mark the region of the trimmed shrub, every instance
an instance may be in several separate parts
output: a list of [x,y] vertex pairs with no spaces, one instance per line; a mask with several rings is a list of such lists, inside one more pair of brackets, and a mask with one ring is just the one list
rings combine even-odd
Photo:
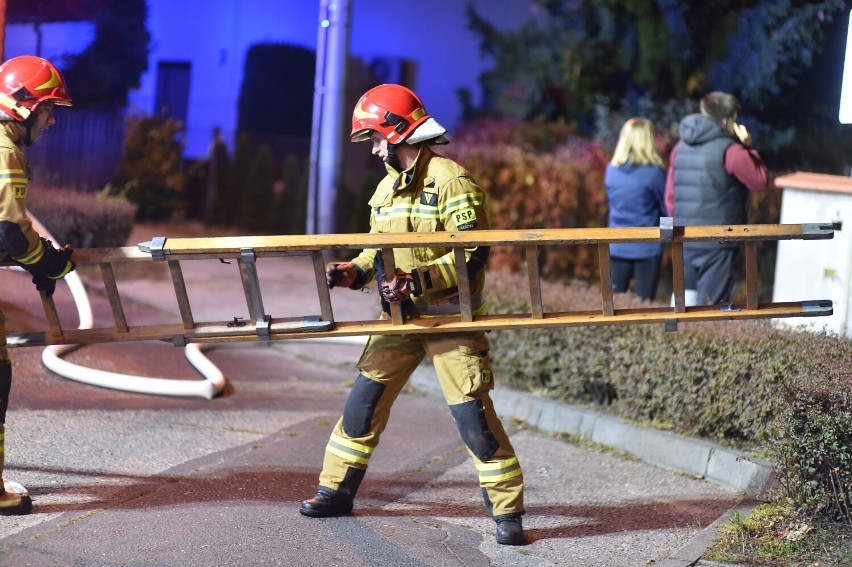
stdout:
[[[780,481],[792,503],[801,514],[810,516],[819,515],[830,520],[852,524],[852,397],[849,392],[852,385],[849,367],[852,362],[852,353],[840,343],[834,343],[832,349],[824,353],[821,359],[809,361],[809,372],[796,380],[782,384],[778,434],[773,445],[773,457]],[[845,364],[847,369],[836,367]]]
[[[618,417],[651,424],[737,448],[771,454],[786,492],[803,514],[850,522],[852,467],[852,338],[777,327],[768,320],[680,323],[678,332],[667,333],[659,325],[584,326],[531,330],[496,331],[489,334],[494,366],[509,385],[552,399],[586,406]],[[568,284],[542,282],[542,299],[546,311],[601,311],[600,289],[578,281]],[[492,271],[488,286],[490,312],[516,312],[529,309],[526,275]],[[631,294],[615,294],[616,310],[649,305]]]
[[121,197],[110,197],[105,194],[80,193],[69,190],[32,187],[28,192],[27,207],[39,219],[56,239],[57,247],[69,242],[75,248],[108,247],[124,246],[129,238],[137,207]]
[[128,118],[125,133],[125,144],[111,192],[125,197],[137,206],[137,219],[159,221],[168,220],[183,213],[183,182],[181,168],[183,143],[178,141],[183,129],[181,122],[157,116],[138,116]]
[[[572,135],[570,128],[563,124],[534,124],[484,119],[455,132],[453,144],[438,150],[463,165],[490,196],[490,214],[492,229],[603,227],[607,224],[606,196],[603,181],[608,156],[599,144]],[[581,245],[574,247],[550,247],[542,251],[540,262],[542,275],[547,278],[571,276],[595,281],[598,276],[596,246]],[[524,261],[521,251],[502,246],[494,249],[490,261],[492,266],[518,270]]]

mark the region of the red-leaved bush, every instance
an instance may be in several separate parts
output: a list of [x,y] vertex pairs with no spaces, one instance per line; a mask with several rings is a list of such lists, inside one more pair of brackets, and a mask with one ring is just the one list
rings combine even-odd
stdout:
[[[604,227],[607,221],[606,197],[603,179],[609,155],[599,144],[573,135],[570,128],[562,124],[534,124],[506,121],[482,120],[456,131],[451,144],[439,151],[466,167],[481,187],[489,193],[492,229]],[[596,248],[587,244],[567,247],[544,247],[540,252],[541,274],[546,277],[573,277],[594,281],[598,273]],[[491,265],[515,270],[521,267],[523,260],[522,252],[506,247],[492,249]]]

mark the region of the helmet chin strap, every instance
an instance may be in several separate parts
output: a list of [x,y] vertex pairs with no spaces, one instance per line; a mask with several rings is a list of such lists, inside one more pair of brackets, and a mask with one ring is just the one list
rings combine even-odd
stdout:
[[392,144],[388,143],[387,147],[388,151],[387,164],[394,168],[397,171],[402,171],[402,167],[396,154],[396,150],[397,144]]
[[23,123],[24,129],[24,134],[22,138],[22,142],[23,142],[25,146],[29,147],[33,144],[32,136],[32,132],[33,120],[28,119]]

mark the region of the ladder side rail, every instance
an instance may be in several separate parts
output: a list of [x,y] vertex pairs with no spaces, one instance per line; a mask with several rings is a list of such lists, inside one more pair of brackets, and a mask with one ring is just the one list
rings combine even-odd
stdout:
[[835,235],[831,224],[755,224],[753,225],[717,225],[695,226],[676,226],[676,237],[689,242],[704,242],[790,240],[800,239],[807,240],[830,239]]
[[320,304],[321,315],[323,320],[333,323],[334,318],[331,300],[328,286],[326,281],[325,270],[325,263],[323,258],[322,251],[313,251],[311,254],[315,278],[316,286]]
[[528,280],[531,306],[531,317],[534,319],[542,319],[544,316],[540,277],[540,269],[538,255],[538,247],[534,245],[524,245],[527,276]]
[[614,316],[613,284],[612,283],[609,247],[609,243],[598,243],[599,267],[599,274],[602,303],[602,311],[605,316]]
[[102,277],[105,287],[105,291],[108,298],[113,316],[116,331],[120,333],[128,333],[129,329],[117,285],[113,269],[111,263],[101,263],[100,268]]
[[[583,228],[462,231],[458,232],[309,235],[284,235],[260,237],[215,237],[167,239],[163,253],[173,256],[192,255],[203,253],[212,258],[224,257],[229,254],[238,254],[242,248],[252,248],[258,256],[268,253],[279,255],[288,252],[339,249],[434,247],[445,247],[459,244],[469,248],[477,246],[522,245],[531,244],[552,245],[595,244],[606,242],[660,242],[660,233],[657,227],[631,227],[627,228]],[[780,225],[731,225],[679,227],[679,238],[685,241],[753,240],[808,239],[832,238],[833,231],[829,225],[784,224]]]
[[195,326],[190,303],[183,275],[179,261],[175,260],[169,260],[168,264],[170,271],[173,285],[183,325],[185,329],[191,329]]
[[77,266],[97,266],[103,263],[117,264],[130,263],[149,263],[153,260],[151,254],[142,250],[137,246],[129,247],[113,247],[87,248],[75,249],[73,255],[73,259]]
[[[305,329],[301,320],[275,321],[271,326],[270,340],[369,335],[426,334],[501,330],[612,325],[657,324],[674,322],[721,321],[789,317],[811,317],[832,315],[831,301],[768,303],[759,311],[725,311],[716,306],[697,306],[673,317],[670,308],[624,309],[610,317],[604,316],[599,309],[586,311],[552,312],[544,319],[532,319],[528,313],[483,315],[470,322],[461,321],[458,315],[410,320],[401,325],[395,325],[388,319],[338,322],[334,328]],[[195,329],[183,330],[180,324],[132,327],[128,333],[115,334],[111,329],[66,330],[62,337],[53,337],[45,333],[13,333],[9,335],[9,347],[42,346],[49,344],[91,344],[107,342],[124,342],[148,340],[160,340],[182,346],[189,343],[259,342],[263,340],[249,327],[230,327],[225,321],[218,324],[198,324]]]

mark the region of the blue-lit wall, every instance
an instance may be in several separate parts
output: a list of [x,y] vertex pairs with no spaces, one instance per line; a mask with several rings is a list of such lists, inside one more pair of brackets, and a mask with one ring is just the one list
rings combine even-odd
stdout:
[[[152,38],[148,72],[142,78],[141,87],[130,95],[129,112],[155,112],[156,71],[159,62],[187,62],[191,64],[187,126],[186,157],[205,156],[214,126],[220,127],[226,141],[232,142],[237,121],[237,105],[245,56],[250,46],[261,41],[289,43],[316,48],[320,1],[313,0],[149,0],[149,28]],[[415,61],[417,71],[415,89],[424,101],[428,111],[450,130],[456,124],[460,110],[455,91],[463,86],[479,96],[477,77],[489,64],[480,57],[475,37],[465,28],[465,0],[351,0],[350,53],[368,61],[378,57]],[[81,50],[91,39],[93,31],[91,24],[51,24],[42,26],[42,56],[52,59]],[[530,0],[473,0],[478,12],[500,28],[514,28],[528,20]],[[36,40],[31,26],[8,25],[5,47],[6,57],[35,52]],[[71,94],[85,85],[71,85]]]

